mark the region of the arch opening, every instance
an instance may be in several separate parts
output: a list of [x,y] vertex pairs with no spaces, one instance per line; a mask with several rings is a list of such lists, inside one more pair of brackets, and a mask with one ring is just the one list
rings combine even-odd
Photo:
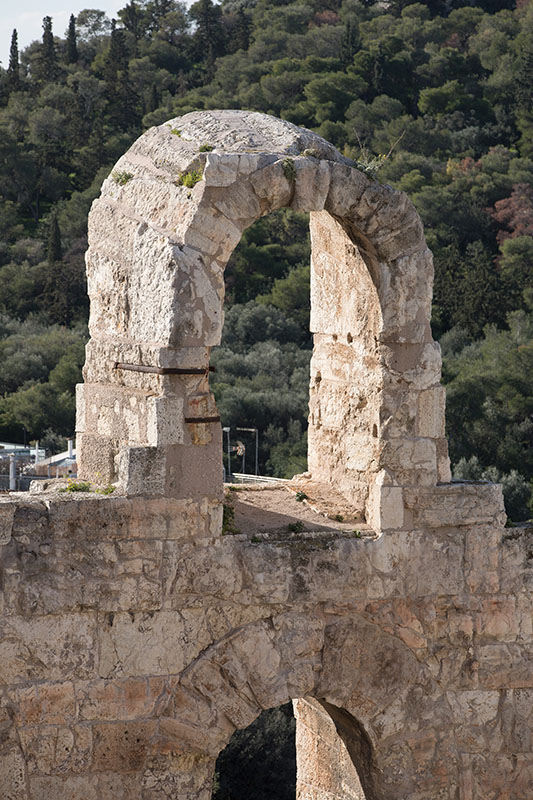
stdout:
[[225,311],[221,345],[212,349],[210,362],[214,369],[209,380],[224,429],[223,459],[225,474],[246,472],[288,478],[307,470],[307,424],[309,401],[309,363],[312,351],[312,339],[309,329],[310,289],[309,285],[310,259],[309,215],[289,209],[280,209],[259,219],[247,229],[229,259],[225,272]]
[[311,797],[315,800],[376,800],[377,796],[374,790],[374,764],[372,743],[360,723],[346,711],[324,701],[306,697],[263,711],[247,728],[235,731],[227,745],[218,756],[213,785],[212,800],[289,800]]
[[219,754],[216,764],[212,800],[275,800],[294,800],[296,793],[296,725],[291,703],[263,711],[247,728],[235,731],[227,745]]

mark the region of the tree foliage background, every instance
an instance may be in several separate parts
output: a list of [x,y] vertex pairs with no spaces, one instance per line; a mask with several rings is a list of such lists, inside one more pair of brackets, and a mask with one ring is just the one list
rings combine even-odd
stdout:
[[[533,468],[533,2],[503,0],[429,0],[423,3],[395,0],[378,4],[370,0],[222,0],[199,0],[189,8],[176,0],[130,0],[112,21],[99,9],[86,9],[71,18],[66,32],[54,31],[52,17],[43,17],[43,36],[20,53],[14,32],[8,65],[0,73],[0,438],[18,441],[26,434],[54,441],[74,430],[73,388],[80,375],[86,331],[87,307],[83,258],[88,210],[115,161],[145,128],[194,109],[245,108],[271,113],[316,131],[357,162],[390,152],[377,177],[409,193],[423,218],[436,269],[433,326],[443,348],[451,457],[457,477],[501,479],[509,513],[514,519],[530,516]],[[285,477],[305,468],[308,363],[311,347],[309,332],[309,247],[304,216],[288,211],[275,213],[247,230],[227,272],[227,310],[223,345],[212,356],[217,368],[214,388],[225,425],[260,428],[260,470]]]

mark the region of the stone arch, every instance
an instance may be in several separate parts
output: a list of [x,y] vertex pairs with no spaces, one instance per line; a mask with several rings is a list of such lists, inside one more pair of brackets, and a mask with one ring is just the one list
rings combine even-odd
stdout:
[[284,206],[311,213],[312,260],[311,325],[314,337],[310,395],[309,469],[316,480],[332,483],[365,513],[367,521],[378,530],[401,528],[404,522],[403,488],[450,480],[444,428],[444,391],[440,384],[440,352],[429,331],[432,263],[418,215],[407,196],[370,180],[329,144],[311,132],[262,114],[237,111],[194,112],[147,131],[120,160],[104,184],[101,197],[93,204],[89,220],[88,285],[91,302],[90,333],[84,377],[78,401],[79,474],[88,480],[117,483],[129,494],[151,494],[177,497],[222,496],[221,434],[216,407],[208,386],[209,350],[220,341],[223,319],[223,268],[245,229],[261,216]]
[[[217,757],[235,730],[248,727],[262,711],[296,699],[296,720],[314,728],[322,710],[326,712],[348,752],[364,793],[364,800],[397,800],[401,797],[437,796],[439,780],[434,774],[440,763],[446,763],[442,785],[451,786],[456,779],[452,740],[434,733],[434,713],[438,709],[439,719],[452,721],[443,693],[406,644],[356,613],[328,620],[319,610],[309,609],[307,613],[287,612],[240,627],[206,650],[176,678],[159,717],[158,735],[153,744],[154,757],[145,764],[144,780],[160,781],[162,788],[171,777],[178,797],[189,778],[188,767],[180,777],[184,753],[194,754],[196,779],[200,788],[186,797],[196,800],[210,800],[212,774]],[[342,772],[324,761],[324,752],[300,738],[298,759],[303,765],[299,779],[314,772],[330,773],[330,786],[340,791]],[[418,754],[429,749],[432,756],[425,761]]]

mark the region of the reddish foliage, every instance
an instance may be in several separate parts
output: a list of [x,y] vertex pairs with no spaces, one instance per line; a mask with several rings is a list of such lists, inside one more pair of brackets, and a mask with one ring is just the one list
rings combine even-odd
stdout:
[[457,32],[453,32],[450,36],[443,44],[444,47],[449,47],[455,49],[459,49],[459,50],[463,49],[463,42]]
[[533,236],[533,186],[525,183],[520,183],[513,186],[511,196],[495,203],[494,209],[490,212],[492,217],[499,224],[500,228],[496,238],[500,244],[507,239],[525,235]]
[[471,157],[466,157],[459,162],[459,169],[466,173],[471,171],[479,166],[479,162],[477,162]]
[[315,14],[313,18],[313,22],[316,26],[329,25],[335,25],[339,24],[340,20],[339,15],[335,11],[331,10],[324,10]]

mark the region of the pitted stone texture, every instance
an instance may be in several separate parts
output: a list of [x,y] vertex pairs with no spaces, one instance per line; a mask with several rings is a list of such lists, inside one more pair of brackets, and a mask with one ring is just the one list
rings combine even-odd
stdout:
[[316,701],[309,699],[300,699],[292,702],[297,723],[296,733],[297,768],[297,783],[296,800],[353,800],[365,800],[363,789],[356,769],[344,742],[339,735],[332,719],[322,706]]
[[[164,124],[171,128],[179,129],[181,139],[196,144],[209,144],[216,151],[238,153],[260,154],[273,152],[299,156],[307,148],[312,148],[317,157],[335,161],[346,161],[330,143],[309,130],[295,126],[291,123],[257,112],[230,110],[215,110],[204,112],[193,112],[171,120]],[[249,172],[254,170],[247,165],[255,162],[251,159],[246,164],[245,168]]]
[[0,546],[3,545],[8,544],[11,538],[14,514],[14,506],[10,503],[4,502],[0,504]]

